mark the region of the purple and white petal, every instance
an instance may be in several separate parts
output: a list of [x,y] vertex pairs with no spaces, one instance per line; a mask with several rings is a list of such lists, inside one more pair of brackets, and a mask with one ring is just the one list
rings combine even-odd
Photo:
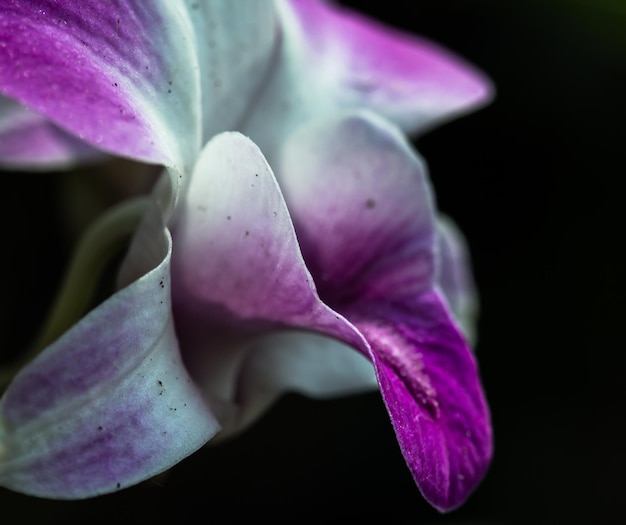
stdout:
[[478,293],[472,273],[469,249],[462,233],[456,224],[447,216],[439,215],[437,222],[437,232],[438,268],[436,280],[464,334],[470,343],[475,343],[477,339],[477,320],[479,312],[479,304]]
[[10,99],[0,96],[0,166],[11,169],[46,170],[67,168],[83,162],[96,161],[106,158],[103,153],[64,131],[45,118],[24,107]]
[[282,166],[285,193],[305,257],[322,298],[356,327],[367,341],[383,396],[408,465],[425,497],[438,509],[450,509],[460,505],[483,476],[491,454],[491,438],[488,413],[472,354],[435,286],[436,258],[434,211],[424,166],[397,129],[373,114],[363,113],[320,120],[300,129],[285,147]]
[[454,54],[427,40],[386,27],[355,12],[336,6],[325,0],[279,0],[277,4],[282,30],[282,44],[276,67],[271,78],[243,130],[258,144],[272,165],[282,140],[301,123],[314,116],[321,116],[343,109],[369,108],[393,121],[406,132],[418,133],[489,103],[493,93],[491,82],[479,71]]
[[95,1],[64,1],[36,0],[29,2],[10,0],[0,11],[0,91],[50,119],[81,139],[112,153],[144,161],[165,164],[179,164],[182,152],[172,150],[176,132],[182,132],[193,150],[199,149],[199,135],[192,124],[195,119],[192,112],[199,107],[199,86],[193,62],[193,42],[189,31],[182,31],[188,23],[179,2],[124,3],[106,4]]
[[[259,351],[275,362],[286,356],[285,348],[290,347],[295,352],[288,357],[293,362],[302,357],[302,373],[307,375],[306,363],[313,360],[313,347],[305,334],[281,339],[280,349],[270,350],[265,337],[282,329],[316,331],[333,336],[353,346],[365,348],[362,338],[351,325],[321,302],[301,254],[288,211],[273,173],[257,147],[243,135],[229,132],[218,135],[207,144],[200,157],[173,230],[176,245],[172,268],[174,301],[177,331],[185,351],[185,361],[198,383],[203,385],[216,410],[223,409],[220,418],[226,427],[238,427],[246,423],[283,389],[293,385],[280,367],[260,378],[253,376],[264,368],[252,354]],[[337,357],[348,367],[340,374],[357,376],[352,385],[345,388],[361,390],[372,385],[372,373],[360,357]],[[324,390],[342,388],[328,384],[320,370],[326,364],[329,372],[335,365],[332,360],[324,360],[333,350],[319,349],[319,366],[310,369],[310,380],[304,389],[323,395]],[[333,343],[341,354],[348,352],[344,345]]]
[[253,3],[240,1],[198,2],[187,0],[156,0],[152,2],[127,2],[103,3],[96,0],[29,1],[9,0],[0,9],[0,93],[20,102],[82,140],[109,153],[171,168],[174,201],[204,142],[215,126],[224,130],[236,124],[269,65],[276,34],[271,3],[267,0]]
[[399,296],[412,296],[430,287],[433,282],[434,264],[434,216],[432,198],[424,164],[398,129],[371,112],[339,114],[313,121],[296,132],[284,146],[280,166],[283,177],[281,184],[293,219],[304,256],[322,298],[333,308],[344,303],[376,298],[386,299],[392,294]]
[[241,321],[250,320],[284,324],[312,329],[338,325],[337,316],[318,299],[314,283],[302,257],[288,210],[274,175],[258,147],[238,132],[226,132],[214,137],[205,147],[196,165],[186,198],[173,229],[176,245],[172,265],[176,306],[186,310],[201,311],[204,316],[212,312],[216,319]]
[[220,428],[182,364],[171,315],[169,270],[171,243],[169,235],[161,227],[160,236],[152,238],[154,258],[147,273],[100,305],[42,353],[17,375],[0,402],[0,485],[21,492],[37,496],[62,499],[84,498],[114,491],[145,480],[169,468],[207,442]]
[[363,334],[370,345],[382,395],[390,415],[403,455],[420,491],[433,506],[442,511],[452,510],[463,503],[483,478],[489,465],[493,450],[490,416],[480,382],[478,369],[472,353],[447,308],[445,302],[437,291],[429,291],[413,298],[384,305],[379,303],[353,305],[351,310],[343,312]]

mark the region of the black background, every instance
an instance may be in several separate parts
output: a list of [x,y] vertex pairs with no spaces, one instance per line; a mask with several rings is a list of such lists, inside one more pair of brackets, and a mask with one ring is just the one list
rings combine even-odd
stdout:
[[[113,495],[82,502],[54,502],[25,497],[0,488],[0,510],[3,523],[38,521],[42,523],[83,523],[94,519],[150,522],[251,523],[307,523],[380,518],[383,523],[619,523],[626,476],[623,388],[625,340],[622,325],[625,310],[622,147],[626,112],[626,6],[619,0],[527,0],[519,2],[492,0],[422,0],[414,2],[348,2],[384,22],[428,37],[460,53],[489,74],[499,90],[495,102],[486,109],[435,129],[415,142],[428,162],[440,209],[454,217],[469,239],[482,302],[477,352],[493,415],[496,443],[496,456],[485,481],[462,508],[443,516],[424,503],[406,468],[378,394],[321,402],[288,395],[250,431],[229,444],[204,449],[170,471],[168,476]],[[69,248],[58,238],[54,199],[61,175],[5,174],[2,202],[3,246],[2,350],[6,356],[25,343],[44,310]]]

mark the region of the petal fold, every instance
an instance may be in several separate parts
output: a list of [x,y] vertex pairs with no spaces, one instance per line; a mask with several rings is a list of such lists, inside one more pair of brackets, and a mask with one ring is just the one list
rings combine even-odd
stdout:
[[[168,233],[161,227],[160,236],[151,236],[153,258],[147,273],[97,307],[17,375],[0,402],[0,485],[31,495],[62,499],[84,498],[110,492],[138,483],[169,468],[200,447],[219,430],[219,426],[182,364],[171,315],[169,269],[171,242]],[[154,207],[147,218],[159,213]]]

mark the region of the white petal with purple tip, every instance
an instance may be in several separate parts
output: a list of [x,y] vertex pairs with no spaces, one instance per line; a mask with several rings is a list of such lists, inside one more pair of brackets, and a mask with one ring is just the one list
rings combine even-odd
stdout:
[[484,475],[493,451],[489,415],[475,361],[436,286],[437,265],[435,212],[426,178],[425,168],[401,134],[389,124],[368,112],[319,120],[302,128],[285,147],[282,166],[285,192],[306,260],[317,285],[320,297],[358,329],[364,338],[376,371],[382,394],[404,456],[418,486],[428,501],[440,510],[448,510],[462,504]]
[[281,47],[274,70],[242,131],[256,142],[273,166],[281,143],[298,125],[310,119],[346,109],[370,109],[393,121],[408,133],[418,133],[482,106],[491,100],[493,93],[491,82],[479,71],[454,54],[427,40],[389,28],[347,9],[336,6],[325,0],[280,0],[276,2],[281,24]]
[[267,0],[252,2],[237,0],[202,1],[180,0],[102,3],[96,0],[34,0],[27,2],[9,0],[0,7],[0,93],[17,100],[80,139],[109,153],[171,168],[172,200],[166,207],[176,202],[179,188],[183,186],[209,133],[235,127],[267,73],[275,43],[273,4]]

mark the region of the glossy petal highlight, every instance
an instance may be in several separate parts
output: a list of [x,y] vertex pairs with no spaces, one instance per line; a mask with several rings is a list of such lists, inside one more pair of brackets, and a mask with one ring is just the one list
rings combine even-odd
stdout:
[[171,245],[169,237],[161,229],[161,235],[151,241],[156,244],[158,256],[144,276],[110,298],[84,318],[18,374],[0,402],[0,485],[28,494],[61,499],[88,497],[110,492],[142,481],[169,468],[200,447],[218,431],[219,427],[185,370],[180,357],[170,311],[169,265]]

